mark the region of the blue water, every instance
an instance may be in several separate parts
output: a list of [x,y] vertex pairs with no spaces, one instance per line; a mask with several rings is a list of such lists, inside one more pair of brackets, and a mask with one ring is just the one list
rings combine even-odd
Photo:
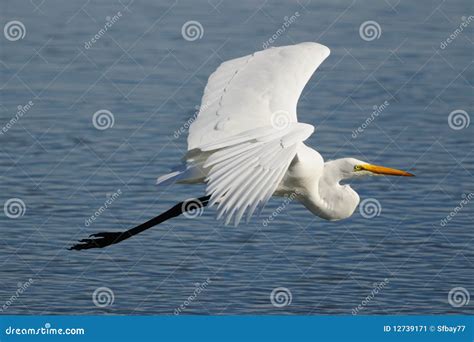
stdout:
[[[19,105],[35,104],[0,137],[0,205],[15,197],[26,203],[22,216],[12,219],[0,210],[0,307],[6,314],[172,314],[183,304],[182,314],[350,314],[361,304],[360,314],[407,314],[474,313],[473,302],[457,307],[448,302],[448,292],[458,286],[474,296],[473,205],[469,200],[446,225],[441,223],[474,188],[474,123],[458,131],[449,127],[448,114],[457,109],[473,116],[473,21],[442,50],[441,45],[474,10],[472,1],[429,2],[399,1],[169,1],[10,1],[3,0],[0,6],[0,26],[15,19],[24,23],[26,36],[13,42],[0,35],[0,116],[2,128],[14,117]],[[374,178],[352,182],[362,199],[374,198],[382,205],[378,217],[364,218],[357,209],[352,218],[332,223],[315,217],[299,204],[292,202],[266,227],[262,223],[284,200],[273,199],[260,218],[232,229],[215,221],[212,209],[195,219],[179,217],[123,243],[101,250],[67,251],[68,245],[94,232],[122,230],[147,220],[182,200],[203,194],[203,187],[176,185],[159,190],[154,179],[178,163],[186,148],[186,134],[174,134],[194,114],[208,76],[222,61],[258,51],[295,12],[299,14],[284,32],[276,36],[275,46],[316,40],[333,50],[304,91],[298,106],[299,120],[316,125],[316,132],[307,142],[327,159],[351,156],[373,163],[408,169],[417,174],[415,178]],[[203,37],[191,42],[182,38],[181,27],[192,19],[203,25]],[[100,131],[92,123],[93,114],[104,108],[114,114],[114,126]],[[379,39],[364,41],[358,33],[361,23],[375,20],[381,28]],[[292,298],[290,305],[275,307],[269,298],[273,288],[286,287]],[[93,291],[103,286],[113,291],[113,304],[103,307],[93,304]],[[122,15],[88,50],[85,45],[119,10]],[[354,139],[353,132],[386,100],[389,105]],[[122,192],[92,224],[84,224],[115,191]],[[189,301],[197,286],[210,278],[207,286]],[[18,287],[31,279],[31,284],[18,296]],[[375,295],[370,296],[381,281],[385,284]]]

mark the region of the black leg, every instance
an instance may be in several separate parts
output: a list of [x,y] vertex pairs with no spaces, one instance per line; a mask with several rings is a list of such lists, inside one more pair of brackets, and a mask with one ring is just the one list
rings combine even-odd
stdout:
[[95,248],[102,248],[125,240],[165,221],[178,216],[186,212],[194,210],[198,210],[206,206],[209,202],[210,196],[204,196],[196,199],[184,201],[177,204],[165,212],[148,221],[126,231],[122,232],[102,232],[90,235],[89,238],[80,240],[78,244],[73,245],[69,250],[79,250]]

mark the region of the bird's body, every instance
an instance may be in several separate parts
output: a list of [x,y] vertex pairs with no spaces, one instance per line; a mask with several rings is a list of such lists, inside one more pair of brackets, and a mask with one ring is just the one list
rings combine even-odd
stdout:
[[359,202],[359,195],[348,185],[341,185],[340,180],[372,174],[412,175],[403,171],[374,166],[353,158],[347,158],[326,162],[318,152],[302,143],[314,132],[314,126],[297,122],[296,107],[302,90],[320,64],[330,55],[328,47],[315,43],[302,43],[295,45],[273,48],[225,62],[211,75],[206,86],[199,113],[189,130],[188,147],[184,165],[173,172],[158,179],[158,184],[171,181],[182,183],[206,183],[206,195],[211,195],[210,206],[217,204],[218,218],[225,217],[226,224],[233,221],[236,226],[246,212],[248,220],[257,208],[262,209],[271,196],[292,195],[314,214],[328,220],[338,220],[351,216]]

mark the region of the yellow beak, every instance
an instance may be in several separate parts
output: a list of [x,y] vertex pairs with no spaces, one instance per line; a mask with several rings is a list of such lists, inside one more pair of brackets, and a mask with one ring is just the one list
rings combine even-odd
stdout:
[[414,174],[401,170],[386,167],[382,166],[367,164],[363,164],[365,165],[361,165],[361,169],[369,171],[372,172],[376,174],[388,175],[397,176],[408,176],[410,177],[415,176]]

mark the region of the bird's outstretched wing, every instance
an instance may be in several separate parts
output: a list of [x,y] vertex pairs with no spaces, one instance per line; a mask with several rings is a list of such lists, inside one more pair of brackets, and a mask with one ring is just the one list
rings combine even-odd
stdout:
[[197,117],[190,127],[188,138],[188,150],[199,148],[203,145],[235,135],[253,128],[274,125],[280,126],[290,122],[297,122],[296,110],[299,97],[304,87],[320,64],[329,56],[330,50],[325,46],[315,43],[308,42],[294,45],[272,48],[239,58],[227,61],[221,64],[208,80],[201,103],[200,110]]
[[276,130],[271,126],[263,127],[244,132],[232,137],[210,144],[201,147],[202,151],[212,151],[203,168],[210,168],[206,181],[207,185],[206,195],[211,195],[209,206],[218,203],[218,219],[225,216],[225,224],[230,223],[233,219],[236,226],[248,208],[247,221],[259,205],[261,210],[274,192],[284,176],[291,162],[295,156],[298,146],[313,133],[314,127],[310,125],[301,123],[291,123],[286,127]]
[[199,149],[208,157],[203,166],[208,172],[206,193],[211,196],[210,206],[218,201],[218,218],[225,216],[226,224],[232,221],[237,225],[248,208],[249,219],[257,207],[265,204],[279,185],[296,153],[299,144],[312,134],[315,127],[297,122],[296,109],[298,100],[304,87],[317,68],[328,56],[330,52],[328,48],[316,43],[304,43],[295,45],[273,48],[225,62],[210,76],[203,97],[199,114],[189,129],[188,144],[189,156]]

